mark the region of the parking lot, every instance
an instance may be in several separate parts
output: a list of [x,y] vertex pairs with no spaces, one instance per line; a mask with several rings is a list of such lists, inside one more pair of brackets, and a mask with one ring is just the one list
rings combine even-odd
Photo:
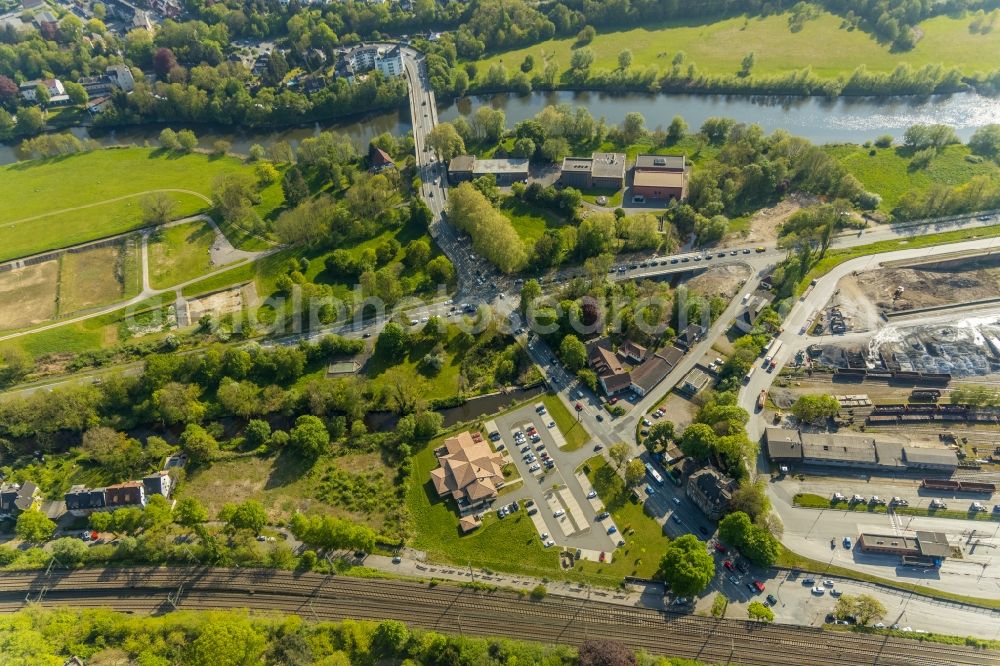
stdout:
[[610,516],[595,520],[603,511],[603,505],[584,475],[575,473],[575,469],[561,465],[569,456],[560,449],[566,442],[554,421],[544,410],[542,403],[535,403],[498,417],[486,424],[487,436],[494,427],[500,438],[491,437],[496,447],[515,465],[523,481],[522,486],[504,495],[496,506],[498,510],[516,500],[523,511],[525,500],[532,500],[532,518],[540,535],[546,535],[543,541],[554,546],[582,550],[582,557],[598,560],[603,552],[606,559],[610,558],[620,539],[617,528]]

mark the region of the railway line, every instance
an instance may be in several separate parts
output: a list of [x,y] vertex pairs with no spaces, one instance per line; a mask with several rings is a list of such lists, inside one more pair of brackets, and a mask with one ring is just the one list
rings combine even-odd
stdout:
[[12,612],[30,603],[78,608],[105,607],[136,614],[163,613],[178,608],[192,610],[249,608],[255,612],[294,613],[311,620],[380,619],[393,618],[424,629],[472,635],[488,635],[575,645],[589,637],[600,636],[618,640],[636,649],[717,663],[738,663],[750,666],[792,663],[803,666],[914,665],[1000,665],[1000,653],[882,636],[827,632],[817,629],[670,614],[648,609],[624,607],[588,599],[547,598],[535,601],[504,591],[484,591],[442,585],[265,570],[128,568],[120,569],[88,569],[70,572],[0,574],[0,612]]

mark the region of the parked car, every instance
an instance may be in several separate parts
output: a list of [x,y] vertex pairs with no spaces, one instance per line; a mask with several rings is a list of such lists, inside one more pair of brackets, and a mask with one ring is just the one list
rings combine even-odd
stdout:
[[554,517],[557,518],[562,516],[565,515],[565,511],[561,509],[557,509],[553,514]]
[[595,520],[598,522],[602,521],[608,518],[610,514],[606,511],[599,513],[595,516]]
[[813,594],[822,596],[825,593],[825,589],[821,587],[817,586],[813,586],[811,590]]
[[772,606],[776,605],[778,601],[776,597],[775,598],[773,594],[768,594],[766,598],[767,604],[771,606]]
[[655,493],[655,489],[649,484],[646,484],[645,488],[644,489],[647,495],[651,496]]
[[616,526],[612,525],[607,530],[608,535],[614,534],[618,531],[617,530]]
[[596,490],[591,490],[587,495],[587,499],[592,499],[597,497],[597,493]]
[[731,561],[727,560],[723,563],[725,569],[729,570],[730,571],[735,571],[735,568]]

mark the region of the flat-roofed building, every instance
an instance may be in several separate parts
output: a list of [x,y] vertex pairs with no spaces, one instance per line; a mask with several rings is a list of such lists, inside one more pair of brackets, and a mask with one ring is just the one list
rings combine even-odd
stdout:
[[946,534],[938,532],[916,531],[914,538],[909,536],[862,533],[858,539],[858,545],[862,552],[869,553],[895,555],[903,557],[915,557],[926,558],[930,562],[943,560],[951,555],[951,548]]
[[604,153],[594,152],[590,158],[574,157],[564,158],[561,169],[559,182],[564,185],[580,188],[601,188],[617,190],[622,188],[625,181],[626,155],[622,153]]
[[529,160],[525,158],[479,159],[471,155],[458,155],[449,160],[448,175],[450,183],[459,183],[483,176],[492,174],[496,179],[497,185],[508,186],[515,182],[527,179],[529,171]]
[[685,156],[638,155],[633,171],[632,196],[640,195],[649,199],[675,199],[680,200],[686,198],[690,167],[686,164]]
[[907,467],[913,469],[921,469],[941,471],[954,471],[958,465],[957,453],[949,449],[906,446],[902,450],[902,456]]
[[458,155],[449,160],[448,165],[448,174],[449,182],[455,184],[472,180],[476,158],[471,155]]

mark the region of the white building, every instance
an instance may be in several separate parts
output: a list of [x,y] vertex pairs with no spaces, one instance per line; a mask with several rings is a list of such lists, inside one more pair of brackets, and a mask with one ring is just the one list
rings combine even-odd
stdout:
[[362,46],[349,51],[344,57],[354,74],[372,70],[376,70],[388,77],[400,76],[404,73],[401,49],[397,45],[390,48],[371,45],[373,46]]

